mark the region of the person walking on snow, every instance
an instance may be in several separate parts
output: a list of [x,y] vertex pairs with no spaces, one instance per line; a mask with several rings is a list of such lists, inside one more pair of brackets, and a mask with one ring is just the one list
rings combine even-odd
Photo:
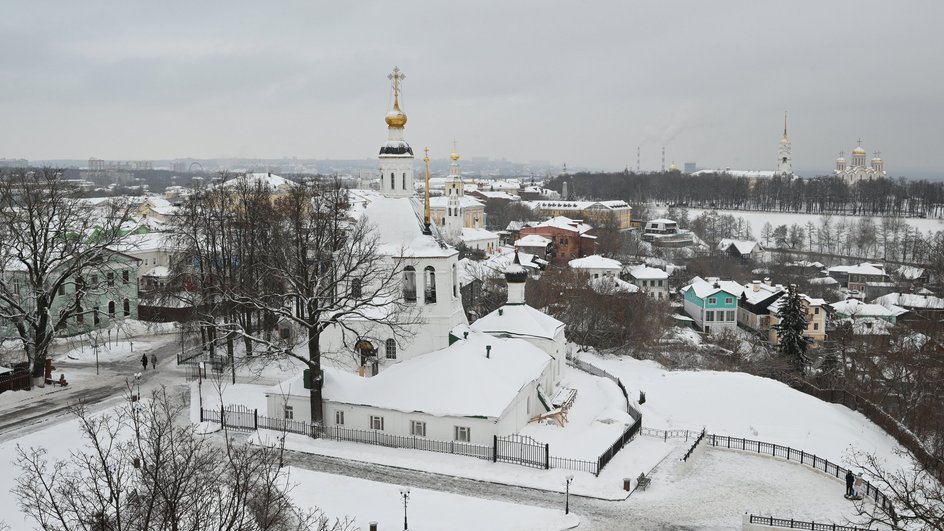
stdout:
[[151,358],[152,369],[156,370],[156,365],[157,361],[156,354],[152,353]]
[[850,497],[854,495],[853,485],[855,481],[855,476],[850,469],[845,476],[846,486],[846,497]]
[[146,354],[147,353],[143,354],[142,353],[141,363],[142,361],[143,369],[146,370],[148,363],[148,358]]

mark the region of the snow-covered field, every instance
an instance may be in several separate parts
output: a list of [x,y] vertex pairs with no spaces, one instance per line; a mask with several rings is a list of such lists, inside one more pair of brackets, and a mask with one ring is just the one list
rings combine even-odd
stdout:
[[[575,514],[565,515],[563,510],[555,510],[414,488],[409,493],[407,511],[410,529],[470,531],[486,530],[501,531],[560,530],[574,528],[580,520]],[[289,469],[291,482],[297,484],[291,494],[299,505],[314,504],[328,515],[346,515],[355,518],[355,523],[361,530],[366,530],[370,522],[377,522],[380,530],[394,530],[403,525],[404,509],[399,486],[391,484],[317,472],[293,467]]]
[[[730,215],[743,218],[750,223],[755,238],[760,238],[760,231],[764,224],[768,222],[775,227],[779,225],[791,225],[795,224],[804,225],[808,222],[812,222],[817,226],[821,225],[821,214],[815,214],[734,210],[726,210],[718,209],[718,213],[724,215]],[[923,233],[944,230],[944,219],[901,218],[906,222]],[[833,226],[842,219],[860,221],[863,216],[840,216],[835,214],[831,216]],[[710,209],[693,208],[688,210],[691,219]],[[666,209],[656,207],[657,215],[665,215]],[[880,217],[872,217],[873,221],[877,223],[882,222]]]
[[704,427],[711,433],[760,440],[801,449],[834,461],[850,464],[847,459],[849,450],[874,452],[894,466],[905,467],[908,461],[895,453],[903,448],[890,436],[862,415],[843,406],[824,402],[774,380],[735,372],[697,371],[669,371],[654,361],[643,361],[625,357],[601,357],[591,354],[582,354],[582,359],[607,370],[622,380],[633,397],[640,389],[646,392],[646,403],[641,406],[644,426],[659,429],[682,429],[699,430]]

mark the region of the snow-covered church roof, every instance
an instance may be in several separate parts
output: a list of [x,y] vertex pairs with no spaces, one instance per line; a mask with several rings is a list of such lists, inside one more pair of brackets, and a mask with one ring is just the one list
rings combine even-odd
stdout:
[[500,336],[554,339],[558,333],[565,325],[560,321],[526,304],[505,304],[505,305],[472,323],[470,327],[474,330]]
[[374,226],[375,234],[379,243],[379,252],[388,256],[421,257],[445,257],[458,253],[455,249],[447,245],[433,235],[423,234],[423,225],[419,212],[419,203],[417,199],[408,197],[400,198],[390,198],[379,196],[374,198],[363,208],[362,215]]
[[[459,340],[446,348],[400,362],[380,372],[377,376],[366,378],[338,369],[326,367],[323,391],[325,399],[332,402],[367,406],[410,413],[421,412],[436,416],[453,416],[499,418],[514,400],[523,387],[539,378],[552,359],[546,352],[524,340],[498,338],[462,327],[469,335],[458,334]],[[308,392],[303,385],[302,375],[270,388],[269,394],[286,393],[295,396],[307,396]]]

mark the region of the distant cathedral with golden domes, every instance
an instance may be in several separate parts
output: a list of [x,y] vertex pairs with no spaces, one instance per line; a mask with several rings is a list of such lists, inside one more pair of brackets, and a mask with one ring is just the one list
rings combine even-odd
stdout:
[[867,154],[864,148],[862,148],[860,139],[856,148],[851,151],[851,160],[847,161],[844,152],[840,152],[839,156],[836,160],[836,166],[834,171],[834,175],[841,177],[849,184],[854,184],[861,181],[867,181],[886,177],[884,162],[877,151],[873,154],[873,158],[867,163]]

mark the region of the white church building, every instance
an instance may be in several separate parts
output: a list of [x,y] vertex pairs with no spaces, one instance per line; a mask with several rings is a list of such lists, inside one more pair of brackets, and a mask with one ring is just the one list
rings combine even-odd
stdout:
[[[413,197],[413,150],[404,139],[406,116],[398,106],[400,70],[394,69],[394,109],[386,115],[388,139],[380,151],[380,195],[363,197],[365,206],[357,211],[375,227],[380,253],[389,259],[391,266],[402,270],[402,303],[416,312],[409,314],[410,322],[420,321],[405,338],[367,320],[346,323],[348,329],[357,330],[358,338],[344,337],[339,329],[330,329],[322,335],[323,352],[331,359],[349,359],[354,361],[324,368],[324,425],[441,440],[478,443],[492,442],[492,436],[513,434],[526,425],[533,416],[547,411],[565,366],[564,324],[525,304],[524,294],[527,272],[517,259],[504,270],[508,286],[508,303],[469,326],[462,306],[458,272],[458,252],[448,244],[429,218],[428,188],[424,203]],[[310,394],[301,374],[267,390],[267,415],[272,418],[310,419]]]
[[841,151],[836,161],[834,175],[841,177],[849,184],[854,184],[861,181],[867,181],[886,177],[884,162],[877,151],[873,154],[873,158],[867,163],[866,159],[867,155],[866,151],[861,145],[861,140],[859,140],[857,147],[852,150],[849,162],[845,157],[845,153]]

